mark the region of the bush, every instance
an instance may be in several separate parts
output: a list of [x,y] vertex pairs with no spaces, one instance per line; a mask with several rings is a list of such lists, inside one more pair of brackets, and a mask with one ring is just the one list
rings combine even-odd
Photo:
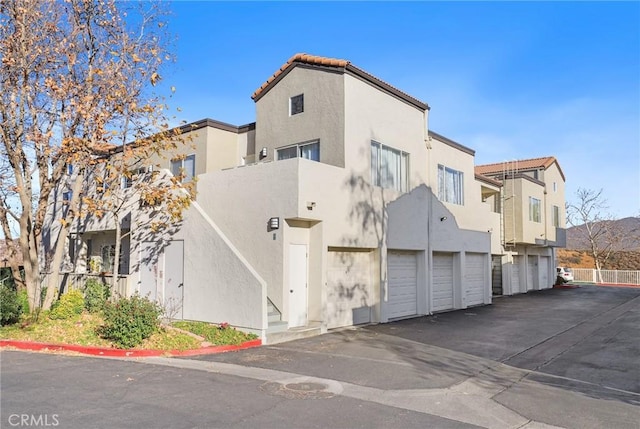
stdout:
[[18,302],[21,306],[22,313],[29,313],[29,301],[28,294],[26,289],[22,289],[22,290],[17,292],[17,298]]
[[162,311],[158,304],[136,294],[129,298],[122,298],[114,303],[106,302],[104,306],[104,325],[99,328],[98,334],[104,338],[113,341],[119,348],[131,348],[136,347],[158,330],[160,322],[159,317]]
[[63,295],[53,306],[49,314],[49,318],[54,319],[68,319],[76,315],[81,314],[84,308],[84,295],[78,290],[71,290]]
[[96,279],[91,278],[86,281],[84,289],[84,305],[87,311],[91,313],[96,313],[100,311],[104,308],[105,303],[110,296],[110,290],[109,286]]
[[18,299],[18,296],[15,290],[8,286],[2,285],[0,288],[0,324],[2,326],[18,322],[23,311],[22,305]]

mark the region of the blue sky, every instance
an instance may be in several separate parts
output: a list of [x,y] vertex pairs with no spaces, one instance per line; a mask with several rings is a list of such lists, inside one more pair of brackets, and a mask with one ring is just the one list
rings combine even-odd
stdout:
[[165,76],[164,84],[177,87],[170,106],[181,108],[180,118],[190,122],[208,117],[237,125],[255,121],[255,108],[250,94],[295,53],[303,52],[346,60],[430,105],[430,129],[476,150],[476,164],[556,155],[567,177],[567,200],[574,200],[576,188],[603,189],[612,213],[619,218],[640,214],[640,2],[205,2],[173,1],[169,28],[178,38],[174,49],[178,60]]

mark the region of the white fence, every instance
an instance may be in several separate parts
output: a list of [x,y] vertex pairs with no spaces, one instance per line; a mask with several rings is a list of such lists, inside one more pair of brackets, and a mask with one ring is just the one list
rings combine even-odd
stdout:
[[[112,275],[81,274],[77,273],[60,273],[60,283],[59,288],[63,287],[65,291],[76,289],[81,289],[85,284],[88,279],[92,278],[97,280],[100,282],[111,286],[112,282]],[[112,296],[128,296],[128,276],[124,275],[119,275],[115,290],[110,291]],[[49,274],[48,273],[43,275],[41,286],[47,286]]]
[[611,284],[640,285],[640,271],[608,270],[601,270],[602,282],[599,281],[597,270],[593,269],[571,268],[574,275],[574,281],[579,282],[604,283]]

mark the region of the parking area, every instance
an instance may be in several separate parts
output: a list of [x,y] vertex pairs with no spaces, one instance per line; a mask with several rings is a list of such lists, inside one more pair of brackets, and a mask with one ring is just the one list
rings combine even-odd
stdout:
[[[576,289],[552,289],[509,297],[495,298],[492,305],[404,320],[391,323],[342,330],[316,337],[228,354],[204,356],[199,359],[232,363],[297,372],[379,387],[404,388],[422,388],[447,386],[479,373],[496,362],[528,371],[527,378],[603,399],[614,399],[640,405],[640,289],[584,286]],[[390,371],[389,362],[395,363]]]

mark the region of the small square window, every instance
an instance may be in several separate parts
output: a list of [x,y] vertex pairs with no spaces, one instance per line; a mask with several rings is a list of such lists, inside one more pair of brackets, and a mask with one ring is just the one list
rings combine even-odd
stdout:
[[305,95],[301,94],[290,98],[290,116],[291,116],[304,112],[304,96]]

